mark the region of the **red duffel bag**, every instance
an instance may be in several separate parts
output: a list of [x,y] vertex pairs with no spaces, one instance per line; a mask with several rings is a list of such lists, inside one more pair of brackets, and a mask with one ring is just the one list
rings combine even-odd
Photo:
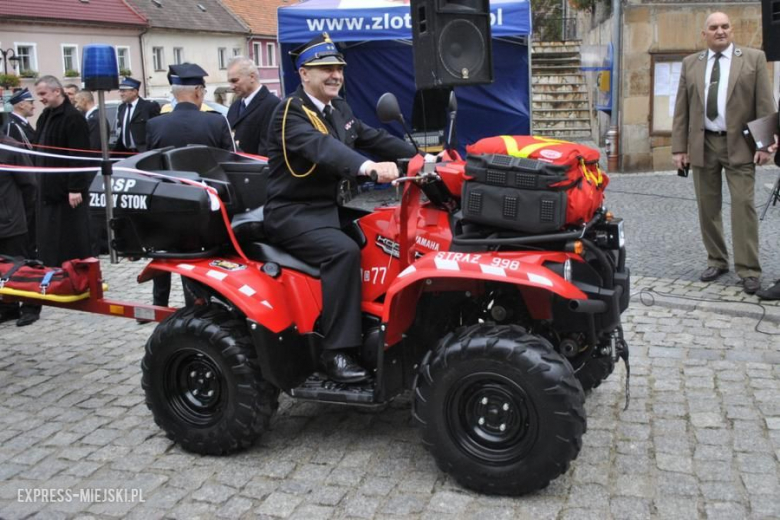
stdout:
[[550,187],[562,186],[566,187],[566,224],[575,225],[589,221],[597,210],[603,203],[605,189],[610,179],[599,169],[599,151],[581,144],[550,138],[527,136],[496,136],[482,139],[466,147],[468,154],[503,154],[511,156],[532,159],[558,166],[565,167],[567,171],[567,179]]
[[0,255],[0,289],[6,288],[44,295],[58,295],[62,296],[82,294],[88,290],[88,264],[81,260],[73,260],[63,263],[62,267],[46,267],[40,261]]

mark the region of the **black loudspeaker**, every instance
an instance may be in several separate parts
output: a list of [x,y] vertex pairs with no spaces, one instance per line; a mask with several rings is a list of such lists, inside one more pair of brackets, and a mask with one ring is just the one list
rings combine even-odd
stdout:
[[762,0],[762,7],[763,37],[763,47],[768,61],[780,61],[780,0]]
[[417,89],[436,87],[482,84],[492,82],[493,76],[489,0],[412,0],[411,4],[414,54],[415,78]]

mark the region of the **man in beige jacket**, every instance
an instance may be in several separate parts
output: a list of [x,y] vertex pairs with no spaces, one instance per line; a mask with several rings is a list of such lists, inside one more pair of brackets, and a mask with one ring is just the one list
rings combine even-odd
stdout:
[[744,291],[750,295],[760,289],[760,267],[758,249],[758,223],[754,200],[755,165],[767,162],[770,154],[753,149],[741,134],[747,122],[770,114],[775,110],[764,52],[734,45],[732,41],[732,27],[726,13],[714,12],[707,18],[702,35],[709,49],[687,56],[683,62],[673,121],[672,144],[673,159],[678,169],[690,164],[698,203],[701,233],[708,256],[707,268],[700,276],[701,281],[713,281],[728,271],[729,263],[722,222],[722,173],[724,169],[732,200],[731,215],[735,270],[743,282]]

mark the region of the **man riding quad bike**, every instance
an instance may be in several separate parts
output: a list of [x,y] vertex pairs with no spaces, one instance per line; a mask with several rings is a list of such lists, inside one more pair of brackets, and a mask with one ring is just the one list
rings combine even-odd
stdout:
[[[362,345],[356,356],[371,378],[356,384],[333,383],[320,369],[322,296],[319,270],[271,244],[263,234],[262,207],[246,211],[261,202],[240,188],[263,185],[263,165],[226,152],[199,146],[148,152],[117,164],[118,177],[125,177],[125,193],[146,198],[133,209],[117,208],[113,226],[119,255],[153,258],[138,279],[144,282],[163,272],[181,274],[188,304],[160,323],[148,341],[142,365],[146,401],[158,425],[184,449],[203,454],[226,454],[248,447],[269,428],[281,391],[296,399],[376,407],[409,390],[413,401],[411,413],[439,467],[466,487],[490,494],[521,495],[541,488],[566,471],[579,452],[586,427],[583,392],[595,388],[612,372],[618,357],[628,358],[619,316],[628,306],[629,286],[622,223],[598,204],[584,222],[563,222],[550,232],[543,216],[577,197],[573,191],[590,183],[583,159],[565,172],[544,161],[501,154],[473,155],[465,161],[449,149],[436,162],[419,155],[401,163],[403,193],[400,204],[368,211],[343,207],[339,210],[343,231],[361,247]],[[547,176],[557,182],[517,202],[506,198]],[[380,99],[379,116],[386,121],[401,118],[393,97]],[[502,175],[515,187],[499,186],[499,196],[487,188]],[[166,173],[172,177],[150,177],[122,166]],[[574,144],[536,140],[548,151]],[[512,215],[526,215],[531,207],[534,218],[510,222]],[[498,202],[505,208],[498,217],[489,212]],[[232,216],[232,230],[223,224]],[[529,224],[534,232],[518,230]]]

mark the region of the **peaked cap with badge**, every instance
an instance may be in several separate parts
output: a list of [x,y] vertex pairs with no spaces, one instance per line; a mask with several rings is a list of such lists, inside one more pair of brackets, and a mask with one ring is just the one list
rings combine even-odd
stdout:
[[189,63],[181,63],[183,64],[171,65],[169,67],[169,71],[167,77],[170,85],[197,86],[205,86],[205,82],[204,77],[209,75],[206,71],[197,64]]
[[33,95],[29,92],[28,88],[25,88],[13,94],[9,101],[10,104],[13,105],[26,101],[34,101]]
[[128,76],[121,81],[119,86],[119,90],[139,90],[141,85],[140,81]]
[[342,65],[346,67],[347,63],[342,53],[340,53],[328,34],[325,32],[306,43],[289,52],[296,70],[302,67],[333,65]]

